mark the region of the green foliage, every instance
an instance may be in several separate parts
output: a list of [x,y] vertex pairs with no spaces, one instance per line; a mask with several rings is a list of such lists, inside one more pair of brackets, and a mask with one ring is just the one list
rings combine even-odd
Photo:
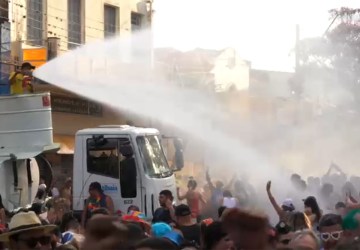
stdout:
[[311,38],[302,40],[299,45],[299,56],[300,64],[293,85],[298,88],[303,84],[315,84],[320,81],[326,84],[331,84],[340,86],[346,89],[353,94],[354,100],[360,101],[360,9],[342,8],[329,11],[332,23],[329,28],[322,37]]

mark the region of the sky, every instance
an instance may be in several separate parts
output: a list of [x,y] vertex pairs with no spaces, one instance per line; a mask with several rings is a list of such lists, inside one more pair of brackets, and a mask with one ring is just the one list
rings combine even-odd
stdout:
[[184,51],[196,48],[221,49],[228,47],[235,47],[242,58],[251,61],[253,68],[284,71],[292,71],[294,67],[294,59],[293,50],[295,42],[295,30],[296,24],[300,24],[300,37],[303,38],[323,35],[331,21],[328,9],[344,6],[349,7],[360,7],[360,0],[235,0],[154,0],[154,11],[153,26],[155,47],[173,47]]

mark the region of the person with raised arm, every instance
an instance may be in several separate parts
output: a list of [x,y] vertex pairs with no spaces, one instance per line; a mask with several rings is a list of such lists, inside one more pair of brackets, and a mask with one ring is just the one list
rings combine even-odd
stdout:
[[179,188],[177,188],[177,193],[179,201],[186,199],[187,201],[188,206],[190,207],[191,213],[192,218],[196,220],[198,222],[200,222],[201,218],[200,217],[200,210],[205,206],[206,202],[199,191],[196,190],[197,184],[197,183],[194,179],[190,179],[187,184],[188,190],[184,195],[181,195],[180,192]]
[[271,192],[271,181],[268,181],[266,188],[268,196],[269,199],[272,205],[279,217],[279,221],[282,221],[286,223],[287,224],[289,224],[289,219],[290,221],[291,214],[295,209],[292,199],[288,198],[284,200],[281,206],[278,204]]

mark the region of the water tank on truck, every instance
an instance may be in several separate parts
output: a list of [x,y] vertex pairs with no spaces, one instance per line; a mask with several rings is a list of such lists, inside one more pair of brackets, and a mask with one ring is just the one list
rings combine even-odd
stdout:
[[52,150],[56,150],[60,147],[53,143],[53,134],[51,112],[50,93],[40,93],[38,94],[31,94],[7,96],[0,96],[0,193],[5,207],[10,210],[30,204],[34,199],[39,185],[40,177],[39,165],[46,169],[50,169],[49,163],[41,157],[41,153]]

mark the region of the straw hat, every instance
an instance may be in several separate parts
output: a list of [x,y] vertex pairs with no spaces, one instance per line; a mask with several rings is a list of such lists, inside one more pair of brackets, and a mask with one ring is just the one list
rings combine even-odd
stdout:
[[32,212],[21,212],[13,216],[9,224],[9,231],[6,233],[0,235],[0,242],[8,242],[10,237],[13,235],[32,230],[37,230],[41,229],[45,231],[45,233],[49,233],[57,227],[54,225],[42,225],[40,220],[36,215],[35,213],[31,211]]

